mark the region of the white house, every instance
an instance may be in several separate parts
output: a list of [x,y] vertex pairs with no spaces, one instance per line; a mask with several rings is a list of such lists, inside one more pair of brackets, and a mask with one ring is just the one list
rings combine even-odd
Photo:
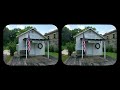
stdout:
[[30,44],[31,48],[30,49],[29,56],[46,55],[45,54],[45,41],[47,41],[48,43],[48,59],[49,57],[49,42],[48,39],[47,39],[40,33],[34,28],[31,29],[17,36],[18,40],[18,43],[16,47],[19,54],[21,54],[21,52],[22,50],[25,54],[27,59],[28,53],[27,54],[28,50],[28,47],[27,42],[28,34],[29,32],[30,40]]
[[[104,58],[106,58],[106,54],[105,41],[104,37],[99,34],[93,30],[91,29],[87,29],[89,30],[86,30],[74,36],[74,38],[76,38],[75,50],[77,51],[81,51],[82,59],[83,57],[84,52],[83,47],[83,42],[82,44],[83,39],[83,35],[84,35],[84,39],[86,44],[85,43],[86,48],[86,52],[85,55],[88,56],[103,55],[103,51],[104,53]],[[103,44],[104,46],[104,52],[103,49]]]

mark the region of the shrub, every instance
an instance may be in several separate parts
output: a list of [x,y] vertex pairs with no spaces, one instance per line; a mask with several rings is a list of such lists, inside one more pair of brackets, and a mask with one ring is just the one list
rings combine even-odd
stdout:
[[14,56],[14,52],[16,51],[16,43],[15,42],[11,42],[7,44],[9,45],[8,46],[10,50],[10,55],[13,56]]
[[66,43],[66,46],[68,50],[68,54],[70,57],[72,53],[75,49],[75,44],[70,42]]
[[59,51],[57,46],[54,46],[54,52],[58,53],[58,51]]
[[52,45],[50,45],[49,50],[50,52],[54,52],[54,49]]
[[109,46],[106,47],[106,52],[113,52],[113,48],[111,45]]

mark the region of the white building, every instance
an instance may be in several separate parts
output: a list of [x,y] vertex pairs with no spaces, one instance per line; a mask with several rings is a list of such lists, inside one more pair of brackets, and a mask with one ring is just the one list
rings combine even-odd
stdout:
[[[29,57],[30,56],[45,55],[45,41],[48,41],[45,37],[34,28],[32,29],[31,29],[17,36],[18,40],[18,43],[16,47],[17,47],[17,50],[20,55],[21,55],[21,52],[25,53],[23,54],[26,55],[27,54],[26,59],[29,53]],[[30,39],[31,45],[30,43],[31,47],[30,51],[28,54],[27,51],[28,53],[27,45],[28,47],[27,42],[28,34],[29,32]],[[48,53],[49,51],[49,41],[48,43]]]
[[[74,38],[76,38],[75,50],[77,51],[81,51],[80,52],[82,56],[83,59],[83,57],[84,51],[82,45],[83,47],[82,39],[83,41],[83,33],[84,35],[86,46],[86,54],[84,55],[88,56],[103,55],[103,51],[104,53],[104,58],[106,58],[106,53],[105,49],[106,51],[105,44],[105,40],[104,37],[99,34],[93,30],[91,29],[87,29],[89,30],[86,30],[74,36]],[[104,52],[103,50],[103,46],[104,45]],[[103,45],[102,43],[103,43],[104,43]]]

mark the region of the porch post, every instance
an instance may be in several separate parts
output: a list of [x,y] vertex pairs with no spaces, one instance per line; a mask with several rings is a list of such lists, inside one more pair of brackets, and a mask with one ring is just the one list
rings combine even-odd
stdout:
[[49,39],[48,41],[48,60],[49,58]]
[[104,59],[106,59],[106,49],[105,40],[104,43]]
[[82,40],[82,60],[83,58],[83,38]]
[[26,40],[26,60],[27,58],[27,38]]

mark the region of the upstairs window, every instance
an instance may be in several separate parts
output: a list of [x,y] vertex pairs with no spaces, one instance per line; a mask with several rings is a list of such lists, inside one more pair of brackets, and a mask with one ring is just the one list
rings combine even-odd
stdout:
[[107,38],[108,40],[108,35]]
[[56,34],[54,32],[54,38],[56,38]]
[[115,34],[113,34],[113,38],[115,38]]
[[48,38],[49,40],[49,35]]

